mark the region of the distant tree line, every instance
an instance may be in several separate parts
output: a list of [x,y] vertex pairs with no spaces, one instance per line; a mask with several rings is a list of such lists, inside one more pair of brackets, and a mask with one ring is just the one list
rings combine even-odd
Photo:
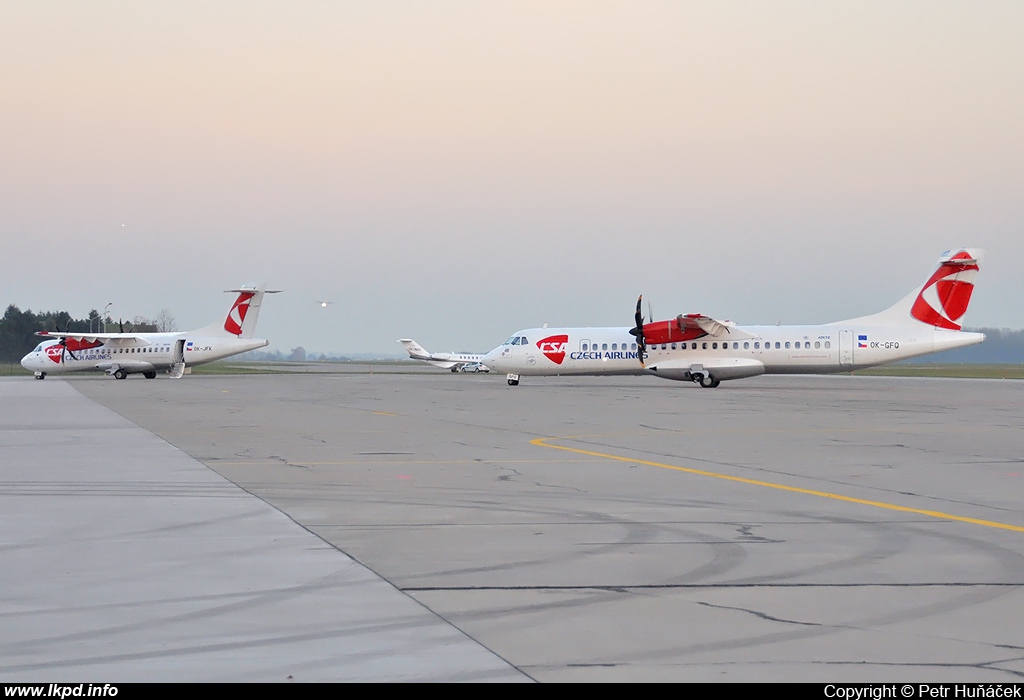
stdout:
[[[0,362],[17,362],[43,339],[34,335],[38,331],[55,331],[89,333],[103,332],[105,320],[107,332],[117,332],[121,330],[122,323],[109,317],[104,320],[96,309],[91,310],[85,319],[75,319],[67,311],[49,311],[36,313],[29,310],[21,311],[16,305],[10,304],[0,322]],[[146,332],[157,332],[158,323],[136,315],[132,321],[123,323],[125,331]],[[165,311],[160,313],[163,321],[169,320],[173,326],[173,318]]]

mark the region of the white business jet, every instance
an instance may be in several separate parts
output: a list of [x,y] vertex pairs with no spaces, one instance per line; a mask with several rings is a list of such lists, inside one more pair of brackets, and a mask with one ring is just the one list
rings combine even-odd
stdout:
[[238,294],[225,319],[195,331],[152,333],[85,333],[40,331],[36,335],[55,339],[42,342],[21,360],[22,367],[34,372],[36,379],[44,379],[47,375],[89,370],[100,370],[123,380],[128,374],[139,373],[149,380],[155,378],[158,371],[166,371],[171,378],[181,378],[187,366],[203,364],[268,345],[270,341],[253,337],[264,294],[276,293],[281,290],[265,290],[263,285],[225,291]]
[[521,376],[631,374],[648,373],[668,379],[696,382],[706,388],[718,387],[721,381],[767,374],[816,374],[845,372],[984,342],[984,334],[961,331],[961,322],[970,301],[983,250],[959,249],[943,253],[929,279],[899,302],[880,313],[822,325],[739,326],[698,314],[680,315],[674,319],[644,324],[638,299],[634,328],[536,328],[519,331],[481,360],[495,371],[508,373],[508,385],[517,385]]
[[481,364],[482,354],[466,353],[430,353],[412,339],[400,339],[399,341],[406,350],[411,358],[445,369],[450,369],[453,373],[461,371],[478,372],[489,372],[489,368]]

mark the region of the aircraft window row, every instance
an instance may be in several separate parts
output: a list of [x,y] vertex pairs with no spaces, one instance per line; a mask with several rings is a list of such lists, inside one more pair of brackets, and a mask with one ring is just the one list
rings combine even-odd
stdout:
[[121,354],[149,352],[169,351],[169,347],[157,348],[151,347],[149,348],[116,348],[112,349],[112,354]]
[[[798,349],[811,349],[812,345],[810,341],[774,341],[774,349]],[[660,349],[664,350],[670,347],[674,350],[678,349],[687,350],[687,343],[660,344]],[[831,345],[830,341],[814,341],[813,345],[814,349],[830,349]],[[710,349],[719,349],[719,342],[700,342],[700,348],[705,350]],[[753,349],[758,350],[762,349],[761,341],[754,341]],[[751,348],[750,340],[742,343],[743,349],[747,350]],[[772,349],[772,342],[764,342],[763,349],[767,350]],[[698,342],[691,342],[688,348],[693,350],[698,349]],[[728,342],[721,342],[721,349],[726,350],[731,346]],[[731,345],[732,349],[740,349],[740,343],[734,341]]]
[[[619,344],[617,343],[612,343],[610,349],[613,351],[620,350],[625,351],[626,349],[635,351],[637,347],[636,343],[632,343],[628,347],[626,343]],[[581,351],[597,351],[599,348],[597,343],[589,343],[583,342],[580,347]],[[609,343],[603,343],[599,346],[601,350],[605,351],[609,350]]]

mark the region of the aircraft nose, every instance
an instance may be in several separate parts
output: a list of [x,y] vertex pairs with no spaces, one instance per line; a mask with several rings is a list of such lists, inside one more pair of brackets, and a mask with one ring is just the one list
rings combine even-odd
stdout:
[[32,353],[26,355],[22,358],[20,363],[25,369],[30,371],[34,369],[32,365]]
[[498,362],[500,355],[500,348],[496,348],[484,355],[481,361],[481,363],[492,369],[501,371],[500,362]]

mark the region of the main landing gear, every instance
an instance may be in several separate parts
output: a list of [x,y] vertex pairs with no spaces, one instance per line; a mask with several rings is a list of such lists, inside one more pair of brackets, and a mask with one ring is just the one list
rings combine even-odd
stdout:
[[519,374],[507,374],[507,381],[509,386],[515,386],[519,385]]
[[123,380],[127,377],[127,373],[122,369],[119,369],[114,372],[114,377],[119,380]]
[[721,381],[709,374],[699,374],[694,376],[694,381],[698,383],[703,388],[716,388],[720,385]]
[[157,371],[148,371],[143,373],[143,376],[147,379],[155,379],[157,375]]

